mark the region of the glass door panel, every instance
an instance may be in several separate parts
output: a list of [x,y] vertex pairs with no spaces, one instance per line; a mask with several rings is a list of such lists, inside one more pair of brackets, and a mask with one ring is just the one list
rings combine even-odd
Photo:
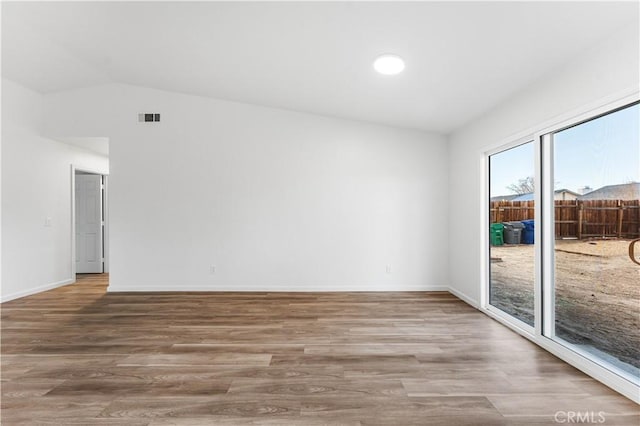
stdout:
[[554,279],[555,329],[549,334],[568,347],[584,353],[613,369],[636,378],[640,378],[640,267],[629,258],[629,245],[633,239],[640,237],[640,160],[639,105],[635,104],[552,134],[553,148],[554,214],[555,235],[554,254]]
[[534,222],[535,203],[534,199],[535,175],[535,165],[534,142],[528,142],[515,147],[489,156],[489,210],[489,221],[488,228],[490,245],[489,250],[490,257],[489,274],[489,305],[533,327],[534,323],[534,291],[535,279]]

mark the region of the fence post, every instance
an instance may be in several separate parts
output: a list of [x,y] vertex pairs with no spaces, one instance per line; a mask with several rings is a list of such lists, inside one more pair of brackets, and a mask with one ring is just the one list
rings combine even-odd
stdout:
[[582,235],[583,217],[583,204],[582,200],[577,202],[578,212],[578,218],[577,233],[577,237],[580,241],[582,239]]
[[624,213],[622,200],[617,201],[618,205],[617,224],[617,238],[621,238],[622,233],[622,229],[623,213],[623,211]]

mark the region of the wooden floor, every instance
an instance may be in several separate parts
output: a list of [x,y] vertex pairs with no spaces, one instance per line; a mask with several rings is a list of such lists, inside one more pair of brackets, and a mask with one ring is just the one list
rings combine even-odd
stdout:
[[110,425],[192,425],[220,424],[317,425],[333,424],[426,425],[510,425],[557,424],[553,419],[567,420],[565,412],[590,412],[595,424],[602,410],[607,425],[639,425],[640,417],[637,406],[447,293],[105,293],[107,276],[83,276],[76,284],[2,304],[2,424]]

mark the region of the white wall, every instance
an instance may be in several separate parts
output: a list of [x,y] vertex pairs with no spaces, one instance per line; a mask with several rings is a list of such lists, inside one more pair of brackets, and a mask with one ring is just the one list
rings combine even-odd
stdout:
[[[7,80],[2,79],[2,160],[1,166],[2,198],[2,272],[1,300],[5,301],[73,281],[71,274],[71,163],[108,173],[108,160],[93,153],[42,137],[41,128],[43,113],[41,95]],[[46,217],[51,217],[51,227],[45,227]]]
[[597,106],[607,98],[613,99],[638,89],[640,49],[638,35],[638,26],[633,26],[622,30],[589,51],[578,56],[568,64],[485,115],[450,135],[449,156],[449,188],[452,195],[449,200],[450,222],[449,270],[452,290],[472,304],[479,304],[481,287],[480,235],[485,229],[480,227],[481,191],[482,182],[481,163],[485,151],[503,142],[507,142],[515,135],[546,123],[551,124],[554,120],[590,105]]
[[[48,135],[102,135],[110,137],[110,290],[408,290],[447,289],[447,200],[446,143],[441,136],[325,117],[123,85],[111,85],[46,96]],[[139,112],[160,112],[163,120],[158,124],[137,123]],[[217,272],[209,273],[213,264]]]

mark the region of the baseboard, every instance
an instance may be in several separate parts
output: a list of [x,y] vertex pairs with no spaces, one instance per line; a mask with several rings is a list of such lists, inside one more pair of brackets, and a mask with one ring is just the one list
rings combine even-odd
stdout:
[[220,284],[204,286],[205,285],[193,285],[185,284],[181,285],[171,284],[148,286],[143,286],[138,284],[128,285],[116,285],[110,284],[107,289],[107,292],[271,292],[376,292],[410,291],[421,292],[449,291],[449,286],[436,286],[402,285],[395,286],[387,285],[317,285],[304,287],[285,285],[220,285]]
[[25,290],[7,295],[0,296],[0,303],[6,302],[27,296],[46,291],[66,285],[74,283],[76,279],[67,279],[26,290]]
[[479,304],[477,301],[463,293],[451,287],[447,287],[447,291],[471,306],[477,309],[479,309]]

